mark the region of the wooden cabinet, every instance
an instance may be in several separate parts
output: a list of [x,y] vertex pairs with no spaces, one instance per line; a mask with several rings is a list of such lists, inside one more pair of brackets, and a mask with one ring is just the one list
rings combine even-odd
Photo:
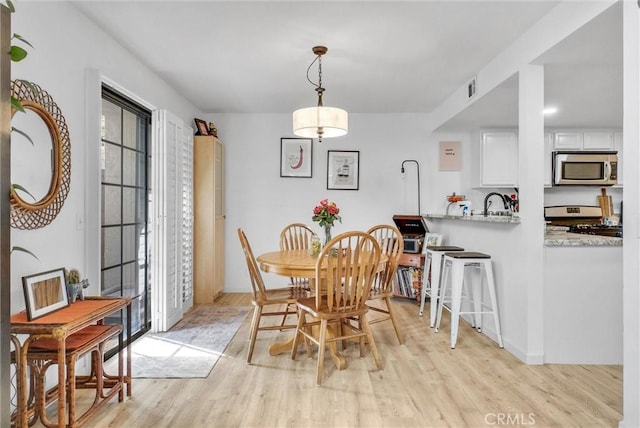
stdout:
[[483,132],[480,147],[480,169],[479,186],[474,187],[518,187],[518,146],[517,133],[513,131],[501,131],[499,132]]
[[224,154],[222,142],[213,136],[195,136],[194,141],[194,276],[194,304],[212,303],[224,288]]

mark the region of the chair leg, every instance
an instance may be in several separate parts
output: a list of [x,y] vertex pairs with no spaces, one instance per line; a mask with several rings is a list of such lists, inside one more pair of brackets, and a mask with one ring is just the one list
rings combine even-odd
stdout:
[[382,371],[383,367],[382,362],[376,346],[370,326],[366,317],[366,315],[360,317],[361,322],[363,331],[366,333],[374,360],[378,369]]
[[[302,334],[301,331],[304,327],[303,327],[306,320],[306,316],[303,311],[299,311],[298,316],[298,320],[291,351],[291,359],[295,360],[297,353],[297,348],[299,343],[299,339]],[[311,353],[309,344],[308,339],[304,335],[308,356],[311,357]]]
[[256,340],[260,322],[262,309],[263,306],[257,305],[254,307],[254,311],[251,326],[250,341],[248,353],[247,358],[247,363],[251,363],[252,356]]
[[285,313],[282,318],[280,325],[282,327],[285,325],[287,317],[289,314],[289,309],[291,304],[289,303],[287,304],[286,305],[284,313],[285,311]]
[[318,354],[317,371],[317,377],[316,379],[317,385],[320,385],[321,383],[324,371],[324,355],[326,346],[327,326],[327,319],[321,319],[320,329],[319,346]]
[[402,333],[401,335],[399,324],[396,315],[395,310],[392,304],[391,299],[390,297],[385,297],[384,300],[387,307],[387,310],[390,316],[395,332],[400,344],[403,344],[403,340]]

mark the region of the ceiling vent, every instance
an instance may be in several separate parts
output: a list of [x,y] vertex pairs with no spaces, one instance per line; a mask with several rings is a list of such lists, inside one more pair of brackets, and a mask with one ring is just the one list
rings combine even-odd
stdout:
[[467,99],[471,99],[472,98],[476,95],[477,89],[477,76],[475,76],[468,82],[467,87]]

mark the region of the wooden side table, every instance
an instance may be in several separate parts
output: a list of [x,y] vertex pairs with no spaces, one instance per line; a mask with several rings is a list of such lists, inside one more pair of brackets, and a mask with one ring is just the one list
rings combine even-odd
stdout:
[[[10,329],[17,375],[17,391],[18,401],[15,413],[15,423],[17,427],[29,427],[29,413],[34,415],[33,423],[38,418],[46,422],[45,406],[41,403],[29,409],[29,395],[34,396],[33,391],[29,391],[27,385],[34,386],[34,382],[28,383],[27,374],[27,366],[37,360],[48,361],[47,365],[57,364],[58,384],[52,391],[58,401],[58,427],[74,427],[83,422],[118,392],[119,401],[123,401],[123,388],[127,385],[127,396],[131,396],[131,351],[126,349],[126,367],[124,375],[122,371],[122,356],[125,349],[121,325],[102,327],[104,318],[111,314],[126,309],[126,344],[130,344],[131,334],[131,297],[116,298],[88,297],[69,306],[29,322],[25,311],[12,315]],[[75,358],[82,353],[102,349],[105,341],[115,335],[119,336],[118,344],[119,356],[119,376],[108,377],[107,381],[111,389],[102,399],[94,401],[93,405],[77,420],[75,416],[75,403],[70,403],[68,415],[66,409],[68,384],[70,391],[69,398],[75,398],[76,377],[74,367],[67,368],[67,364],[75,365]],[[93,387],[102,389],[103,384],[103,373],[96,373],[100,378]],[[46,395],[44,391],[36,391],[42,401]],[[83,378],[81,387],[87,387],[86,380]],[[91,365],[103,369],[101,363]],[[27,336],[20,342],[20,335]],[[74,376],[73,380],[69,381],[68,376]],[[37,376],[45,376],[44,371]]]

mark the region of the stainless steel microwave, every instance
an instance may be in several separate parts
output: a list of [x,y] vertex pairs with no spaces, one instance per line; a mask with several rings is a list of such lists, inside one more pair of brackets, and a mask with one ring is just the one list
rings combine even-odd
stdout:
[[590,185],[605,186],[617,184],[617,170],[618,162],[617,151],[582,152],[557,151],[553,153],[553,186],[572,185]]

